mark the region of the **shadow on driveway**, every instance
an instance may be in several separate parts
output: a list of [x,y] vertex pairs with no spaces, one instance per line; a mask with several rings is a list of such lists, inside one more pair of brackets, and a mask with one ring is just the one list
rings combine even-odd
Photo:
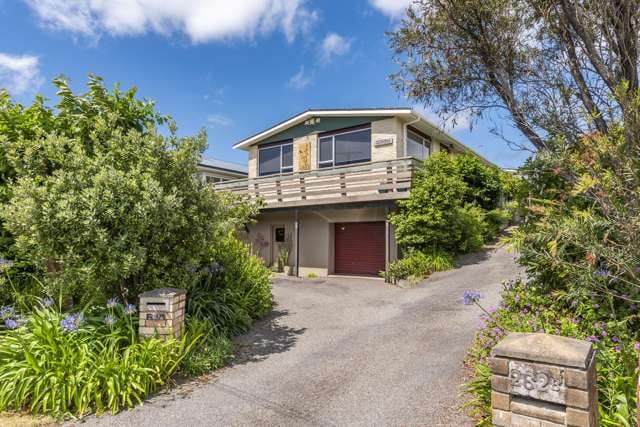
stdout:
[[288,351],[293,347],[298,339],[306,330],[306,328],[293,328],[285,325],[283,321],[290,312],[287,310],[282,310],[274,309],[264,318],[254,324],[250,332],[237,338],[236,340],[236,357],[232,365],[240,365],[249,363],[260,362],[266,359],[271,355]]

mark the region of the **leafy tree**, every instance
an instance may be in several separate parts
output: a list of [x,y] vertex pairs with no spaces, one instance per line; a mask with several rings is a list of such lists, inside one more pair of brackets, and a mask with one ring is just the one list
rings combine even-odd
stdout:
[[486,164],[476,156],[464,154],[455,157],[454,161],[459,174],[467,185],[467,190],[465,198],[466,202],[476,204],[483,209],[490,210],[497,208],[503,195],[503,183],[502,172],[497,168]]
[[[560,136],[573,143],[583,134],[595,131],[605,133],[610,126],[621,119],[638,121],[638,117],[625,101],[638,87],[638,51],[640,32],[640,2],[636,0],[621,1],[581,0],[415,0],[399,29],[390,34],[390,41],[402,69],[392,77],[396,87],[411,98],[436,108],[442,116],[455,116],[463,111],[475,117],[492,113],[508,114],[515,125],[536,149],[549,149],[549,136]],[[633,143],[634,138],[629,132],[626,136],[627,151]]]
[[[122,93],[118,89],[108,92],[98,77],[91,77],[88,94],[74,95],[64,80],[57,80],[60,100],[55,109],[46,107],[41,98],[29,109],[12,103],[5,97],[2,112],[3,159],[12,171],[10,198],[0,213],[5,228],[15,237],[14,250],[20,257],[47,270],[52,283],[81,300],[118,295],[130,300],[146,288],[181,284],[185,280],[190,268],[198,264],[212,245],[255,213],[255,207],[242,203],[232,195],[214,193],[212,188],[198,182],[196,165],[207,143],[203,132],[194,137],[177,138],[172,120],[157,113],[153,103],[136,99],[134,89]],[[169,124],[169,136],[160,135],[157,127],[162,124]]]
[[403,246],[427,251],[440,250],[455,252],[463,251],[474,248],[477,244],[470,244],[465,243],[474,232],[468,228],[474,228],[476,217],[469,213],[463,203],[468,192],[469,188],[460,175],[454,157],[444,153],[439,153],[430,157],[418,171],[412,183],[412,190],[409,198],[399,202],[399,210],[391,214],[389,218],[395,229],[397,242]]

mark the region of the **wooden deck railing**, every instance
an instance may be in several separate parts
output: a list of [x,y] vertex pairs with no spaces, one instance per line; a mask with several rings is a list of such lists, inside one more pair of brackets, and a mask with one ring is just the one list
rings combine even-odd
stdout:
[[354,165],[308,171],[215,183],[215,190],[228,191],[244,195],[251,199],[262,197],[266,203],[265,209],[311,205],[398,199],[407,197],[413,173],[419,162],[412,158],[403,158],[395,160],[372,162]]

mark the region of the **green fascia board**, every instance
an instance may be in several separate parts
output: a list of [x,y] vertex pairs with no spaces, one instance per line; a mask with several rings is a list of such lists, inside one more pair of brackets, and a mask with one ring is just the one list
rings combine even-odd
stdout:
[[320,117],[320,122],[312,125],[307,125],[300,123],[261,141],[256,145],[259,145],[302,137],[307,135],[314,134],[362,125],[375,121],[386,119],[393,116],[369,116],[359,117]]

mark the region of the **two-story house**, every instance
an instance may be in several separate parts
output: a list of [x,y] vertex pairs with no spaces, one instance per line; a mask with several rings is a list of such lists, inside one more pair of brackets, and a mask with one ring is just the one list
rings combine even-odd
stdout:
[[392,226],[387,220],[388,213],[396,207],[396,201],[409,197],[412,175],[416,167],[432,153],[443,151],[458,153],[472,151],[410,108],[369,108],[365,109],[336,109],[308,110],[237,143],[234,148],[248,151],[248,179],[216,183],[216,189],[241,193],[250,198],[262,198],[265,203],[256,224],[249,227],[249,238],[254,248],[269,265],[275,263],[282,248],[289,250],[289,262],[295,275],[304,276],[313,273],[321,277],[332,274],[355,275],[378,275],[397,257],[398,251]]

